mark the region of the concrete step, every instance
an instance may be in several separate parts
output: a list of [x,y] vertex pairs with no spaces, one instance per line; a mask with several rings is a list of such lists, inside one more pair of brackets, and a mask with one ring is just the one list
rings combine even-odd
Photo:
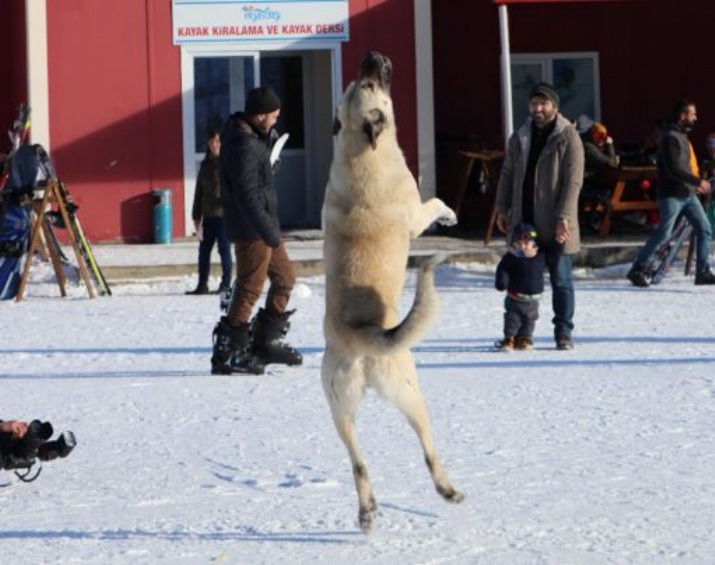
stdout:
[[[123,245],[121,250],[112,245],[96,245],[95,250],[99,264],[108,280],[116,282],[127,280],[182,277],[196,275],[197,244],[193,242],[182,242],[166,246],[146,245]],[[407,267],[416,267],[423,257],[439,252],[447,254],[447,263],[475,263],[496,265],[505,251],[503,241],[486,246],[480,241],[433,236],[420,238],[413,243]],[[581,252],[575,257],[575,265],[581,267],[600,268],[610,265],[632,262],[642,242],[632,241],[606,242],[598,240],[583,243]],[[322,242],[311,240],[308,245],[303,242],[293,240],[287,242],[288,250],[294,264],[297,276],[305,277],[324,274],[322,255]],[[212,259],[212,276],[220,276],[220,264],[215,250]]]

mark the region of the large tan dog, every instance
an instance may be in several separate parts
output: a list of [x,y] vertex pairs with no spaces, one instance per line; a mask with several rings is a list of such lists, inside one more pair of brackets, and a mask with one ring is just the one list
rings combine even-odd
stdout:
[[439,260],[428,260],[420,270],[414,303],[403,321],[398,319],[398,305],[402,292],[410,242],[435,221],[449,225],[456,223],[455,213],[437,198],[421,203],[417,186],[397,142],[394,114],[390,96],[391,64],[388,58],[371,51],[362,62],[358,79],[347,87],[336,116],[337,145],[330,172],[323,209],[324,255],[326,274],[326,310],[324,324],[326,350],[322,365],[322,381],[338,433],[349,451],[359,502],[359,524],[364,533],[370,532],[377,508],[365,463],[357,445],[355,431],[355,411],[367,388],[371,387],[401,410],[418,436],[436,489],[448,501],[459,502],[464,498],[452,485],[433,447],[428,416],[410,350],[427,332],[438,311],[438,297],[433,280],[433,267]]

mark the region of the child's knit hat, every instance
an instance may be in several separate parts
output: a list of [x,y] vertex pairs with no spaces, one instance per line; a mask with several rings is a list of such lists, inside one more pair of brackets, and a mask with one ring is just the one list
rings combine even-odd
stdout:
[[512,241],[517,241],[521,240],[528,241],[536,241],[537,235],[538,235],[536,229],[533,225],[526,223],[519,223],[514,226],[512,232]]

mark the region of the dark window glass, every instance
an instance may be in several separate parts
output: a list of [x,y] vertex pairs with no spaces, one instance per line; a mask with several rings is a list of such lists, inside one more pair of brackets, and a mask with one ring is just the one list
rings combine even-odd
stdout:
[[[196,57],[194,61],[195,133],[195,153],[205,153],[207,139],[211,130],[220,128],[231,112],[230,103],[232,96],[232,89],[242,89],[244,93],[253,87],[255,80],[253,69],[253,59],[249,57]],[[240,71],[235,78],[231,76],[232,62],[235,69],[237,64]]]
[[262,56],[260,60],[260,70],[261,81],[263,85],[271,86],[278,94],[282,102],[281,113],[276,128],[281,133],[288,132],[290,136],[287,143],[287,148],[298,149],[304,149],[305,141],[302,58],[298,56]]

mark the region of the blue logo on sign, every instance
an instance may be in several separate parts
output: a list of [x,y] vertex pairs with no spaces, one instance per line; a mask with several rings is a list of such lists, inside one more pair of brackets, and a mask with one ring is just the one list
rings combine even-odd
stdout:
[[264,8],[259,8],[255,6],[244,6],[243,8],[245,19],[249,20],[254,23],[262,21],[278,21],[282,18],[280,12],[272,10],[268,7]]

